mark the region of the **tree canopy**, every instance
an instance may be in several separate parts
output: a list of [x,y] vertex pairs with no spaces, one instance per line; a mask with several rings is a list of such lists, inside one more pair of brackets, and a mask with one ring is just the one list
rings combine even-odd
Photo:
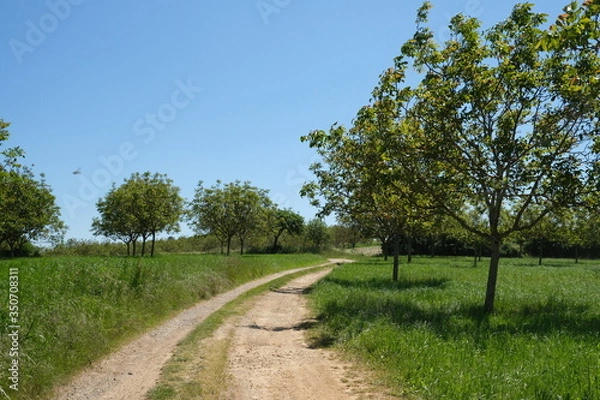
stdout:
[[[6,243],[13,257],[25,243],[38,240],[46,240],[57,241],[61,239],[65,229],[65,225],[60,219],[60,211],[50,187],[46,184],[43,174],[37,179],[29,167],[23,165],[19,162],[24,156],[24,151],[18,147],[6,149],[0,153],[5,157],[0,167],[0,243]],[[9,138],[10,134],[7,128],[11,125],[0,119],[0,145]]]
[[240,242],[240,251],[243,255],[246,239],[261,226],[265,213],[273,205],[268,196],[268,191],[253,186],[248,182],[235,181],[224,185],[219,181],[210,188],[203,187],[203,182],[199,182],[193,200],[189,203],[188,218],[193,229],[198,233],[212,233],[220,240],[222,247],[226,247],[226,254],[230,255],[231,243],[232,239],[237,236]]
[[[393,67],[383,72],[369,105],[359,112],[355,126],[370,134],[348,135],[342,127],[336,127],[327,134],[317,131],[307,137],[312,147],[316,147],[327,165],[318,164],[314,167],[319,183],[305,188],[309,195],[317,192],[328,200],[326,208],[344,210],[355,198],[360,204],[356,209],[373,204],[373,195],[410,202],[410,206],[393,213],[408,216],[410,208],[450,216],[464,229],[484,239],[492,251],[484,309],[493,312],[501,243],[512,234],[532,228],[547,215],[580,202],[586,194],[597,189],[599,105],[598,6],[589,1],[580,7],[573,3],[550,30],[545,28],[546,16],[535,12],[529,3],[516,5],[506,19],[484,31],[479,20],[459,14],[451,19],[449,41],[436,43],[434,32],[427,27],[430,3],[426,2],[417,12],[417,29],[413,37],[403,45]],[[354,173],[346,176],[352,186],[339,179],[349,170]],[[365,110],[370,113],[369,125],[364,125]],[[372,182],[385,183],[375,190]],[[356,193],[370,193],[362,198],[356,198]],[[484,222],[471,216],[486,216]]]
[[142,174],[136,172],[119,187],[113,186],[104,198],[98,201],[97,208],[100,216],[94,219],[92,225],[93,234],[120,240],[127,244],[129,254],[129,246],[133,243],[133,254],[135,255],[135,245],[139,237],[142,239],[141,255],[145,255],[145,244],[147,239],[151,238],[151,248],[150,255],[154,256],[156,234],[162,232],[170,233],[179,231],[179,222],[184,210],[184,202],[179,193],[180,189],[164,174],[146,172]]

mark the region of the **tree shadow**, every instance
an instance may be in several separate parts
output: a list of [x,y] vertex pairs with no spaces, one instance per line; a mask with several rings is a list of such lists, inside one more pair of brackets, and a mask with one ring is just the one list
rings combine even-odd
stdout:
[[496,313],[490,315],[485,312],[482,304],[466,303],[439,304],[427,301],[420,296],[381,296],[381,290],[405,290],[419,288],[443,289],[449,280],[433,278],[394,282],[376,279],[355,282],[332,278],[328,278],[329,282],[347,288],[357,288],[364,289],[353,296],[341,296],[323,305],[317,319],[322,321],[343,316],[342,320],[354,322],[360,320],[359,324],[351,324],[362,330],[373,322],[384,319],[402,328],[412,328],[425,327],[442,338],[448,339],[455,336],[469,337],[476,342],[484,342],[492,336],[501,334],[514,335],[529,335],[546,337],[558,332],[567,333],[573,337],[590,338],[600,334],[600,314],[594,313],[589,305],[577,303],[568,299],[542,298],[528,304],[521,304],[513,308],[498,306]]
[[441,289],[451,280],[448,278],[422,278],[416,279],[404,278],[397,281],[392,281],[391,279],[377,278],[373,278],[366,280],[348,280],[331,277],[325,277],[326,281],[340,286],[346,288],[364,288],[380,290],[406,290],[422,288]]

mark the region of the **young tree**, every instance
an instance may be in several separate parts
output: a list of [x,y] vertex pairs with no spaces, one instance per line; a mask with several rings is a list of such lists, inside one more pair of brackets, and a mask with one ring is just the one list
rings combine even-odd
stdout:
[[194,198],[189,205],[188,217],[193,228],[197,233],[211,233],[216,235],[222,243],[226,245],[228,256],[230,253],[231,241],[236,235],[240,241],[240,251],[243,255],[246,238],[262,223],[266,211],[272,204],[267,195],[268,191],[253,186],[248,182],[242,183],[238,181],[223,185],[219,180],[216,185],[210,188],[205,188],[199,182]]
[[100,217],[93,220],[92,228],[94,233],[121,240],[128,244],[133,243],[133,252],[135,256],[135,243],[138,238],[142,238],[141,256],[145,256],[145,244],[148,238],[152,239],[150,255],[154,256],[156,234],[160,232],[170,233],[179,231],[179,223],[183,210],[183,200],[179,194],[180,189],[164,174],[146,172],[142,174],[135,173],[118,188],[113,187],[106,197],[98,202],[97,206]]
[[54,236],[61,237],[64,233],[65,226],[60,219],[60,212],[50,188],[43,179],[37,181],[31,172],[11,170],[9,171],[0,171],[0,216],[0,242],[4,241],[8,246],[12,256],[16,256],[16,250],[28,241],[50,238]]
[[[19,159],[24,157],[24,152],[18,148],[13,148],[2,151],[4,159],[0,167],[0,242],[5,242],[8,246],[12,256],[16,255],[17,250],[28,241],[47,239],[60,240],[64,234],[65,226],[60,219],[60,212],[51,188],[46,184],[43,173],[38,180],[29,168],[20,164]],[[9,138],[8,128],[10,124],[0,119],[0,144]]]
[[[440,211],[454,219],[464,228],[487,240],[491,253],[484,310],[493,313],[502,240],[514,232],[529,229],[551,212],[571,204],[585,191],[592,154],[592,136],[598,129],[598,94],[597,73],[599,66],[597,55],[587,54],[585,63],[570,68],[580,57],[576,51],[565,56],[561,44],[567,40],[557,35],[559,44],[544,51],[541,46],[546,33],[542,27],[546,16],[532,12],[532,4],[518,4],[507,19],[482,33],[479,21],[458,14],[450,22],[451,39],[441,46],[434,41],[434,33],[426,27],[430,4],[426,3],[418,12],[418,31],[405,45],[393,68],[383,74],[381,93],[397,102],[398,131],[389,136],[390,156],[401,166],[400,173],[410,175],[411,190],[417,193],[426,193]],[[484,208],[487,220],[485,225],[474,224],[453,206],[448,205],[457,200],[470,208]],[[415,88],[402,86],[410,64],[422,79]],[[578,79],[586,80],[592,85],[580,89]],[[537,211],[529,220],[523,218],[527,211]],[[561,78],[555,76],[563,65]]]
[[311,169],[318,181],[308,183],[303,186],[301,194],[311,199],[311,204],[321,209],[318,216],[324,216],[336,212],[338,219],[350,221],[360,227],[363,234],[380,238],[386,257],[391,246],[394,261],[392,279],[398,280],[400,246],[403,238],[407,240],[410,260],[411,237],[414,231],[424,220],[425,213],[416,209],[415,202],[424,207],[424,196],[407,192],[407,185],[404,181],[405,176],[398,174],[392,175],[396,166],[389,155],[385,140],[396,128],[391,101],[377,101],[372,105],[363,107],[359,111],[350,131],[336,124],[327,132],[316,130],[301,138],[315,148],[324,161],[311,165]]
[[100,217],[95,217],[92,222],[92,231],[94,235],[101,235],[112,239],[122,241],[127,245],[127,256],[136,255],[136,247],[137,241],[140,235],[140,229],[135,217],[131,212],[131,206],[126,191],[123,187],[117,188],[114,184],[111,189],[104,198],[99,200],[96,204]]
[[290,209],[280,209],[274,206],[273,207],[266,209],[265,218],[266,229],[267,229],[273,238],[273,243],[271,246],[271,251],[276,253],[279,249],[279,245],[278,242],[280,237],[286,232],[291,235],[298,235],[302,233],[304,228],[304,218],[300,215]]
[[311,220],[307,223],[304,231],[306,240],[309,242],[315,251],[320,251],[329,241],[329,237],[326,223],[320,219],[316,218]]

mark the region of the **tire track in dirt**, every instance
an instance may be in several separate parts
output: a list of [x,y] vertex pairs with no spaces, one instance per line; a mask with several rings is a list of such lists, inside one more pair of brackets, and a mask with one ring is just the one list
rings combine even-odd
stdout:
[[148,332],[81,372],[68,384],[56,389],[55,400],[112,400],[125,399],[129,400],[144,399],[146,392],[154,386],[160,375],[161,369],[172,355],[176,345],[200,323],[224,305],[247,291],[286,275],[301,271],[347,261],[343,260],[332,259],[327,263],[315,266],[293,269],[270,275],[243,285],[202,302],[186,310],[154,329]]
[[306,306],[307,300],[304,293],[313,284],[328,274],[332,270],[327,270],[305,275],[290,282],[282,288],[260,296],[250,310],[245,315],[226,322],[214,336],[227,336],[232,338],[228,354],[226,399],[239,400],[276,400],[287,399],[308,400],[312,399],[327,400],[390,399],[390,396],[375,388],[369,383],[369,376],[352,365],[341,360],[331,350],[310,348],[305,341],[305,329],[314,323]]

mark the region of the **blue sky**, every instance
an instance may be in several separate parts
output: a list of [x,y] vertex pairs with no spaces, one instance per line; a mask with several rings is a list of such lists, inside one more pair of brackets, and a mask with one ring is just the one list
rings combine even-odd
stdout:
[[[11,124],[9,146],[20,146],[27,152],[26,164],[33,164],[35,173],[44,173],[61,209],[62,218],[69,227],[67,238],[91,239],[90,224],[96,213],[95,202],[115,183],[119,184],[133,172],[164,172],[179,186],[183,197],[190,200],[200,179],[209,187],[217,181],[249,180],[256,186],[270,190],[271,198],[281,206],[292,208],[309,220],[317,212],[298,194],[303,182],[312,179],[307,167],[316,160],[314,152],[298,139],[313,129],[327,129],[336,121],[348,125],[360,107],[366,104],[381,72],[390,66],[402,43],[413,35],[416,10],[422,2],[410,0],[334,0],[328,1],[270,0],[172,1],[10,0],[0,6],[0,117]],[[479,17],[487,26],[505,18],[516,2],[492,0],[439,0],[434,3],[430,25],[442,41],[451,15],[458,13]],[[556,17],[568,1],[549,0],[535,7]],[[183,234],[190,234],[189,229],[183,225]],[[82,174],[71,173],[80,168]]]

